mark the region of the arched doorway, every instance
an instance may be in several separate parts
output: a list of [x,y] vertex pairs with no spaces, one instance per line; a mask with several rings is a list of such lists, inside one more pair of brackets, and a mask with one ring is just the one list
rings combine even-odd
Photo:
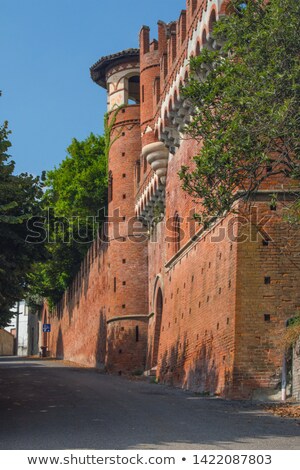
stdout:
[[161,328],[162,319],[163,305],[163,296],[161,287],[158,287],[156,292],[155,303],[155,322],[154,341],[153,350],[152,363],[152,367],[156,367],[158,360],[158,355],[160,338]]

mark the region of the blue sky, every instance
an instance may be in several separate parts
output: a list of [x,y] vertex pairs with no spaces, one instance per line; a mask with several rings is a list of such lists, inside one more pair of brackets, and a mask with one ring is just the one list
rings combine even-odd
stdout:
[[16,162],[16,173],[27,172],[38,174],[43,170],[51,169],[65,157],[67,148],[72,138],[83,139],[91,132],[99,134],[103,132],[103,117],[106,107],[105,91],[92,82],[89,75],[89,67],[102,56],[131,47],[138,47],[138,33],[143,23],[151,27],[151,37],[157,37],[157,21],[161,19],[167,22],[177,19],[181,11],[185,6],[185,0],[110,0],[0,0],[1,23],[0,32],[1,55],[0,76],[0,89],[4,95],[0,98],[0,123],[7,119],[12,133],[11,139],[13,146],[10,152]]

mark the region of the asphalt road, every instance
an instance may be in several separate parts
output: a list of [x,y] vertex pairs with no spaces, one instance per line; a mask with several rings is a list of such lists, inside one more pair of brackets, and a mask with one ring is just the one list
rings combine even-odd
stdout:
[[132,381],[122,377],[100,374],[92,370],[67,366],[58,361],[47,361],[1,357],[0,362],[0,449],[184,449],[300,449],[300,422],[293,419],[275,417],[263,411],[261,407],[245,402],[232,402],[214,398],[204,398],[191,393],[139,380]]

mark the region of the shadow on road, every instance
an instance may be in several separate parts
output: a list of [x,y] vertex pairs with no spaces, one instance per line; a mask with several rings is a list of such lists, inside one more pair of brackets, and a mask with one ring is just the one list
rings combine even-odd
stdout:
[[236,402],[198,397],[194,394],[156,384],[96,373],[90,370],[76,367],[66,367],[55,361],[27,359],[14,357],[1,357],[0,362],[0,449],[7,449],[210,449],[300,449],[300,421],[275,417],[264,412],[259,407],[247,402]]

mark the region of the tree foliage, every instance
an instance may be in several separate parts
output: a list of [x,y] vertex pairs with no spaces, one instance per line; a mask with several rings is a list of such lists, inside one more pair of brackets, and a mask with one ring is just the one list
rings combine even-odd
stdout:
[[38,297],[46,297],[51,305],[55,304],[69,285],[77,271],[84,256],[99,228],[105,212],[100,210],[106,207],[107,201],[107,177],[104,138],[91,134],[88,138],[83,141],[73,140],[67,150],[68,154],[58,167],[46,173],[45,184],[46,190],[42,200],[42,204],[46,221],[47,231],[46,247],[49,259],[45,262],[36,264],[34,273],[30,275],[31,299]]
[[260,187],[265,180],[271,176],[282,174],[290,181],[300,178],[300,34],[300,2],[287,0],[273,0],[267,4],[262,0],[249,0],[241,5],[241,1],[233,0],[229,9],[231,13],[216,23],[213,32],[213,38],[223,45],[219,51],[203,48],[199,56],[191,60],[191,77],[182,91],[183,96],[191,102],[195,110],[195,115],[187,130],[187,135],[198,140],[200,149],[192,167],[183,166],[180,175],[184,188],[196,199],[200,198],[203,206],[202,220],[221,215],[230,209],[235,200],[241,197],[247,198]]
[[14,175],[15,164],[8,153],[10,146],[8,125],[6,121],[0,128],[0,327],[6,326],[12,315],[10,310],[16,302],[23,299],[27,289],[27,276],[31,269],[34,262],[43,259],[44,253],[43,246],[31,244],[26,241],[28,233],[27,224],[29,219],[40,215],[40,200],[42,196],[42,184],[38,178],[25,173],[18,175]]

